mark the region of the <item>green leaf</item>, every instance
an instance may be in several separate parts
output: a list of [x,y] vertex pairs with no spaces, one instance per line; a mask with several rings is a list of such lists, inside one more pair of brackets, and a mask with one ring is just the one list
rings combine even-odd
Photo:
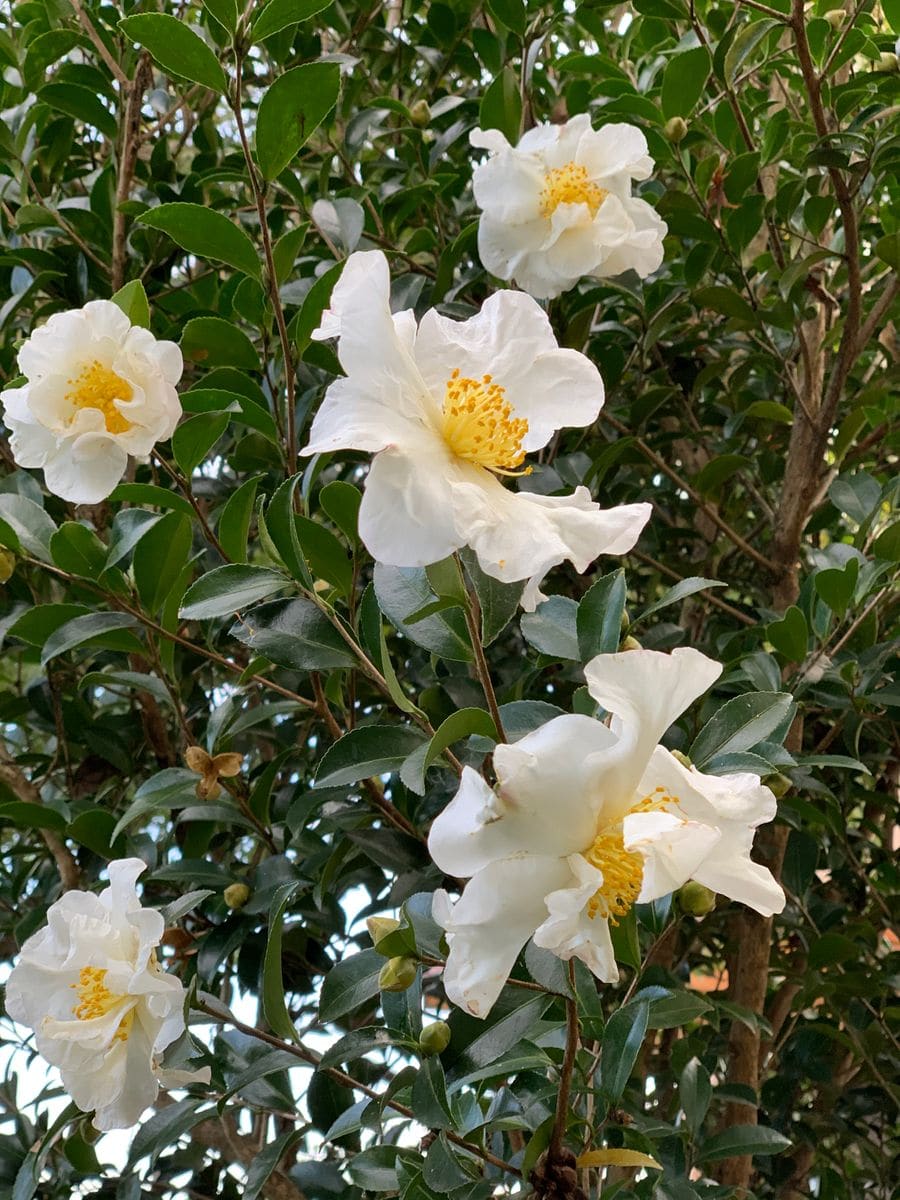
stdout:
[[1,493],[0,498],[0,544],[17,551],[21,548],[29,554],[47,563],[51,562],[50,540],[57,527],[45,511],[36,503],[17,493]]
[[464,618],[459,609],[438,612],[411,625],[406,623],[407,618],[435,600],[424,570],[417,568],[398,568],[376,563],[374,573],[375,594],[382,612],[406,638],[445,659],[467,662],[472,660],[472,651],[468,639]]
[[893,562],[900,560],[900,522],[896,522],[881,532],[872,544],[872,551],[878,558]]
[[355,783],[363,779],[397,771],[405,759],[423,740],[423,736],[418,730],[408,726],[385,726],[369,725],[353,730],[333,744],[325,753],[319,763],[315,778],[316,785],[333,787]]
[[200,776],[183,768],[167,768],[148,779],[137,789],[132,803],[116,824],[110,840],[114,840],[139,817],[155,812],[187,807],[196,801],[196,787]]
[[626,584],[624,571],[619,569],[597,579],[585,594],[578,605],[576,620],[577,641],[580,661],[586,663],[597,654],[615,652],[619,647],[626,596]]
[[172,449],[175,460],[188,480],[195,469],[206,457],[211,449],[227,429],[231,417],[226,413],[202,413],[189,418],[177,427],[172,437]]
[[610,1103],[617,1103],[622,1097],[633,1069],[647,1030],[649,1015],[649,1003],[644,1000],[627,1004],[613,1012],[604,1029],[601,1048],[600,1069],[600,1090]]
[[74,618],[58,628],[45,642],[41,657],[41,663],[44,667],[50,660],[79,646],[99,643],[102,647],[130,652],[141,652],[144,648],[141,642],[129,631],[139,626],[137,620],[129,614],[110,612],[96,612]]
[[320,1019],[324,1022],[333,1021],[356,1009],[379,993],[379,976],[386,959],[376,951],[371,949],[342,959],[326,974],[322,987],[319,1008]]
[[490,645],[507,626],[518,610],[524,584],[520,582],[510,584],[502,582],[482,571],[474,552],[467,547],[459,553],[479,603],[481,614],[481,626],[482,642],[484,646]]
[[287,905],[299,886],[297,882],[292,881],[280,885],[276,890],[270,905],[263,969],[262,994],[263,1013],[270,1027],[280,1037],[289,1041],[298,1041],[297,1033],[287,1009],[282,970],[282,943],[284,916]]
[[281,1160],[297,1143],[304,1134],[303,1128],[289,1129],[265,1145],[252,1160],[247,1170],[247,1178],[241,1193],[243,1200],[257,1200],[260,1195],[264,1193],[265,1186]]
[[724,72],[726,82],[730,85],[735,82],[736,77],[755,50],[771,31],[776,28],[784,28],[785,23],[773,18],[765,18],[757,19],[755,17],[740,28],[731,43],[724,57]]
[[806,619],[801,609],[796,606],[791,606],[786,611],[783,618],[767,626],[766,636],[773,646],[790,661],[801,662],[806,656],[809,637],[809,631]]
[[551,596],[530,613],[523,613],[519,623],[525,639],[543,654],[553,658],[580,661],[579,639],[577,633],[577,619],[578,605],[567,596]]
[[219,542],[227,558],[235,562],[245,562],[247,558],[247,545],[249,530],[253,514],[257,489],[260,477],[254,477],[244,482],[230,495],[219,516],[217,534]]
[[162,519],[163,514],[150,512],[140,509],[126,509],[117,513],[114,519],[109,545],[106,564],[107,569],[125,558],[152,527]]
[[66,828],[67,820],[62,814],[55,810],[37,803],[21,801],[0,804],[0,822],[7,822],[27,828],[45,828],[60,832]]
[[317,62],[298,66],[277,77],[263,95],[258,109],[256,131],[256,157],[265,179],[274,179],[292,160],[336,103],[340,87],[340,70],[336,63]]
[[699,307],[708,309],[750,325],[755,325],[757,321],[756,313],[746,299],[733,289],[720,285],[714,285],[695,290],[693,294],[694,301]]
[[331,5],[332,0],[268,0],[264,7],[258,6],[253,22],[251,32],[254,41],[258,42],[287,27],[305,20]]
[[149,304],[143,284],[140,280],[132,280],[121,287],[111,298],[129,319],[131,324],[150,329],[150,313]]
[[97,129],[110,141],[115,141],[118,130],[117,122],[113,114],[105,107],[96,93],[90,89],[73,83],[51,82],[40,89],[37,94],[38,98],[53,108]]
[[230,636],[251,648],[255,653],[282,667],[302,671],[349,667],[356,664],[356,657],[328,619],[314,603],[302,598],[275,601],[255,608],[231,628]]
[[504,67],[485,91],[480,106],[480,126],[484,129],[496,129],[502,132],[509,142],[514,145],[519,141],[522,113],[522,104],[517,76],[510,67]]
[[328,306],[333,289],[344,268],[344,260],[331,267],[316,279],[306,296],[297,315],[291,323],[290,332],[298,348],[298,353],[302,356],[310,346],[311,335],[321,323],[322,313]]
[[148,613],[156,613],[162,606],[185,566],[192,544],[192,524],[183,513],[172,512],[167,514],[149,530],[136,546],[133,558],[133,572],[138,592]]
[[170,74],[193,81],[224,95],[227,87],[226,77],[215,54],[185,22],[171,15],[158,13],[147,13],[129,16],[119,20],[119,27],[129,39],[145,47],[160,66]]
[[314,585],[300,544],[294,510],[294,494],[300,480],[299,474],[279,485],[266,510],[266,525],[276,550],[282,561],[294,577],[302,582],[311,590]]
[[297,256],[304,243],[308,230],[308,225],[304,223],[289,230],[278,239],[273,247],[273,260],[275,267],[276,278],[279,286],[286,282],[292,273]]
[[699,733],[688,751],[689,758],[700,769],[715,756],[749,750],[765,739],[789,717],[794,702],[790,693],[772,692],[756,692],[734,697],[719,708]]
[[712,588],[719,588],[727,586],[724,582],[698,577],[690,577],[681,581],[666,591],[660,599],[648,606],[636,619],[635,623],[660,610],[665,607],[677,603],[691,595]]
[[711,1010],[712,1005],[700,995],[686,990],[674,990],[671,994],[652,1003],[648,1026],[652,1029],[663,1029],[676,1028],[690,1023]]
[[91,529],[77,522],[65,522],[50,538],[50,550],[55,564],[66,572],[91,579],[96,579],[102,572],[106,564],[107,548]]
[[434,734],[428,746],[424,762],[424,770],[432,765],[447,747],[473,734],[477,734],[498,741],[498,735],[493,719],[485,710],[473,707],[457,710],[445,719]]
[[302,552],[313,574],[332,584],[344,595],[349,595],[353,585],[353,574],[352,563],[344,546],[327,528],[308,518],[298,515],[294,519],[298,540]]
[[[451,1074],[454,1081],[458,1081],[485,1067],[495,1064],[533,1030],[553,1001],[553,996],[537,994],[496,1021],[471,1041],[454,1061]],[[502,1062],[498,1069],[502,1071]]]
[[215,569],[200,578],[185,593],[179,615],[186,620],[200,620],[232,615],[274,595],[288,586],[288,581],[278,572],[265,568],[239,564],[230,564]]
[[695,1056],[687,1064],[681,1074],[679,1084],[679,1098],[692,1137],[696,1140],[701,1129],[712,1098],[712,1088],[709,1071]]
[[123,483],[118,485],[108,497],[111,502],[125,501],[130,504],[148,504],[167,509],[181,511],[190,517],[194,515],[191,505],[184,497],[177,493],[153,484]]
[[216,1110],[199,1098],[187,1097],[169,1105],[153,1115],[139,1127],[130,1147],[128,1166],[132,1167],[143,1158],[149,1156],[152,1163],[156,1157],[201,1121],[214,1114]]
[[900,269],[900,232],[893,232],[878,239],[874,247],[876,256],[896,271]]
[[163,232],[179,246],[196,256],[224,263],[247,275],[259,278],[261,274],[261,263],[259,255],[247,233],[224,214],[199,204],[175,202],[160,205],[145,212],[136,219],[140,223]]
[[767,400],[760,400],[752,403],[743,412],[743,417],[775,422],[780,424],[791,425],[793,421],[793,413],[788,407],[775,401]]
[[353,544],[358,544],[358,515],[362,497],[358,488],[342,480],[333,480],[324,486],[319,494],[319,501],[323,510]]
[[493,17],[509,30],[520,37],[524,36],[526,25],[526,13],[524,0],[487,0],[487,8]]
[[714,1135],[705,1141],[700,1150],[697,1161],[705,1163],[738,1156],[759,1154],[766,1155],[780,1154],[792,1145],[791,1141],[775,1130],[765,1126],[755,1125],[737,1125],[724,1130]]
[[636,11],[644,15],[661,18],[684,19],[687,15],[685,5],[678,0],[633,0],[633,4]]
[[7,631],[7,635],[17,638],[31,645],[40,647],[54,631],[75,617],[89,614],[93,611],[82,605],[61,603],[57,604],[49,603],[27,610],[12,623]]
[[411,1105],[415,1118],[428,1129],[441,1130],[454,1128],[454,1120],[449,1103],[443,1069],[437,1056],[425,1060],[421,1065],[413,1084],[411,1098]]
[[678,53],[670,59],[664,73],[661,92],[661,106],[666,119],[676,116],[688,117],[704,92],[711,68],[710,53],[704,45]]
[[238,15],[237,0],[202,0],[203,5],[227,32],[234,34],[237,26]]
[[216,317],[197,317],[188,321],[184,328],[180,345],[186,359],[206,365],[229,366],[256,371],[260,369],[259,358],[247,335],[232,322]]

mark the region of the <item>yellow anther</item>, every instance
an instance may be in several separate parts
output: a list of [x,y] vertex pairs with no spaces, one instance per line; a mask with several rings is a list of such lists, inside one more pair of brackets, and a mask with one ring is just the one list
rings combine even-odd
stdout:
[[[618,925],[618,918],[626,916],[636,900],[642,887],[644,858],[639,852],[626,850],[624,843],[624,817],[615,824],[601,828],[590,847],[583,852],[583,857],[603,874],[603,882],[587,903],[587,914],[591,918],[598,916],[609,920],[611,925]],[[669,795],[664,787],[658,786],[653,793],[632,806],[625,815],[653,811],[664,811],[671,805],[677,803],[677,798]]]
[[99,361],[95,360],[83,368],[76,378],[67,380],[71,390],[64,397],[77,409],[89,408],[98,409],[103,415],[107,431],[114,434],[120,434],[131,428],[132,424],[113,403],[117,400],[130,401],[133,396],[133,390],[129,383]]
[[559,168],[554,168],[547,171],[544,178],[544,184],[540,198],[540,212],[542,217],[549,218],[561,203],[583,203],[587,205],[593,218],[610,192],[590,180],[586,167],[573,161]]
[[528,420],[513,417],[511,404],[505,399],[505,389],[492,381],[492,375],[485,374],[480,381],[462,376],[457,368],[447,382],[443,410],[443,436],[451,451],[460,458],[502,475],[530,474],[530,467],[521,472],[514,471],[525,459],[522,441],[528,430]]
[[[111,993],[105,983],[107,972],[105,968],[86,966],[81,969],[78,982],[69,985],[75,990],[78,1002],[73,1008],[73,1014],[78,1020],[85,1021],[91,1020],[104,1016],[118,1006],[127,998],[123,995]],[[133,1008],[123,1017],[114,1036],[114,1040],[126,1041],[134,1019]]]

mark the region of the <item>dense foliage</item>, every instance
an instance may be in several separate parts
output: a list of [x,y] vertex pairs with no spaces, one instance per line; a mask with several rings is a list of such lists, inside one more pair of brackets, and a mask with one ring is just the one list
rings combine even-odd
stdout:
[[[183,423],[100,504],[76,507],[49,493],[0,440],[0,934],[7,963],[65,888],[97,889],[109,859],[144,858],[144,904],[163,908],[165,964],[191,988],[191,1029],[166,1062],[210,1065],[213,1082],[162,1098],[123,1154],[121,1138],[100,1137],[34,1061],[26,1030],[2,1023],[9,1067],[0,1091],[0,1191],[17,1199],[99,1196],[484,1198],[494,1195],[693,1197],[887,1197],[898,1058],[890,980],[896,867],[891,855],[900,759],[896,727],[897,401],[900,150],[897,0],[634,0],[630,3],[430,2],[23,0],[0,7],[0,380],[15,387],[17,347],[50,314],[113,295],[133,322],[181,345]],[[642,128],[657,167],[640,190],[668,224],[665,264],[649,279],[586,280],[546,306],[560,344],[584,351],[601,370],[608,399],[592,428],[560,432],[517,486],[552,496],[584,483],[605,507],[650,500],[654,513],[632,554],[550,574],[535,613],[518,610],[520,588],[484,575],[470,555],[415,571],[373,564],[357,534],[368,456],[354,451],[297,459],[325,389],[341,372],[331,343],[311,340],[348,253],[382,247],[391,262],[393,307],[468,317],[499,287],[479,263],[469,130],[478,125],[508,134],[581,113]],[[598,715],[582,667],[633,639],[648,648],[698,647],[726,667],[710,694],[671,729],[666,742],[709,772],[754,771],[779,795],[778,819],[757,837],[757,855],[782,879],[788,905],[775,920],[691,893],[634,908],[613,931],[622,982],[612,987],[530,946],[487,1021],[446,1005],[430,893],[448,885],[426,851],[427,828],[456,791],[460,763],[484,767],[500,730],[513,740],[563,711]],[[380,991],[388,958],[415,961],[410,987]],[[375,948],[364,917],[400,919]]]

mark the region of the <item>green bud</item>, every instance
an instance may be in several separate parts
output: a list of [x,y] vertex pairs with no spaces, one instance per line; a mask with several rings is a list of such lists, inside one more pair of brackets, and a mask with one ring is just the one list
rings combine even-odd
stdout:
[[242,883],[233,883],[226,888],[223,894],[223,898],[229,907],[236,910],[244,907],[252,894],[249,885]]
[[664,128],[664,135],[671,143],[678,144],[685,137],[688,131],[688,126],[686,121],[680,116],[674,116],[668,120]]
[[415,959],[404,957],[395,957],[386,962],[379,975],[379,988],[383,991],[399,993],[405,991],[412,985],[416,978],[418,965]]
[[677,750],[671,751],[672,756],[676,758],[678,762],[688,769],[692,768],[692,762],[690,758],[682,752]]
[[13,575],[15,568],[15,555],[5,548],[0,548],[0,584],[6,583]]
[[374,948],[377,950],[378,946],[381,941],[400,927],[400,921],[393,918],[381,917],[369,917],[366,922],[368,931],[373,943]]
[[897,72],[900,67],[900,61],[897,54],[892,52],[883,52],[880,56],[875,68],[876,71],[882,73],[892,73]]
[[690,880],[677,892],[677,899],[683,911],[698,917],[704,916],[713,910],[716,905],[716,893],[695,880]]
[[777,799],[781,799],[791,790],[793,783],[790,778],[780,773],[776,773],[765,777],[762,781],[772,792]]
[[413,125],[418,128],[423,128],[429,125],[432,117],[431,110],[426,100],[420,99],[413,104],[410,110],[410,119]]
[[824,18],[836,32],[841,29],[847,16],[843,9],[833,9],[828,11],[824,14]]
[[422,1055],[429,1056],[442,1053],[447,1047],[451,1039],[451,1028],[445,1021],[437,1021],[424,1028],[419,1040],[419,1049]]
[[622,652],[635,650],[641,648],[641,643],[634,637],[629,635],[622,640],[619,649]]
[[620,631],[623,633],[627,631],[630,625],[630,616],[627,610],[623,608],[623,610],[620,621]]

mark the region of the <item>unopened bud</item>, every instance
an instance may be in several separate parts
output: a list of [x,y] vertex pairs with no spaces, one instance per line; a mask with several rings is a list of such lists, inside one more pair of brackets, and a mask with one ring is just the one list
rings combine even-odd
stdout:
[[423,1056],[437,1055],[443,1052],[447,1047],[451,1039],[451,1028],[445,1021],[436,1021],[424,1028],[419,1040],[419,1049]]
[[5,548],[0,548],[0,584],[4,584],[12,577],[15,567],[15,555]]
[[407,990],[415,981],[418,969],[416,960],[406,957],[395,957],[386,962],[379,975],[379,988],[383,991],[399,993]]
[[410,109],[410,119],[413,125],[418,128],[423,128],[429,125],[432,117],[431,110],[426,100],[420,99],[413,104]]
[[875,68],[876,72],[887,73],[892,73],[897,72],[900,67],[900,61],[897,54],[892,52],[883,52],[880,56]]
[[223,897],[229,908],[237,910],[243,908],[251,897],[251,889],[247,884],[241,883],[233,883],[224,890]]
[[630,625],[630,616],[627,610],[623,608],[623,611],[620,620],[620,632],[626,632]]
[[781,799],[791,790],[793,783],[790,778],[780,773],[775,773],[764,778],[762,782],[770,789],[777,799]]
[[683,911],[698,917],[704,916],[713,910],[716,905],[716,893],[710,889],[696,881],[690,879],[677,893],[678,902]]
[[824,14],[824,18],[831,26],[836,31],[841,29],[846,18],[846,12],[842,9],[833,9],[828,11]]
[[641,643],[634,636],[628,635],[621,643],[619,648],[622,652],[635,650],[641,648]]
[[400,922],[393,918],[374,916],[376,917],[369,917],[366,922],[368,931],[374,946],[377,950],[379,943],[390,934],[400,927]]
[[686,768],[690,769],[693,765],[691,759],[684,753],[678,750],[672,750],[671,753],[674,758]]
[[667,121],[664,130],[664,134],[667,140],[675,144],[679,143],[686,135],[688,131],[688,126],[686,121],[680,116],[674,116]]

